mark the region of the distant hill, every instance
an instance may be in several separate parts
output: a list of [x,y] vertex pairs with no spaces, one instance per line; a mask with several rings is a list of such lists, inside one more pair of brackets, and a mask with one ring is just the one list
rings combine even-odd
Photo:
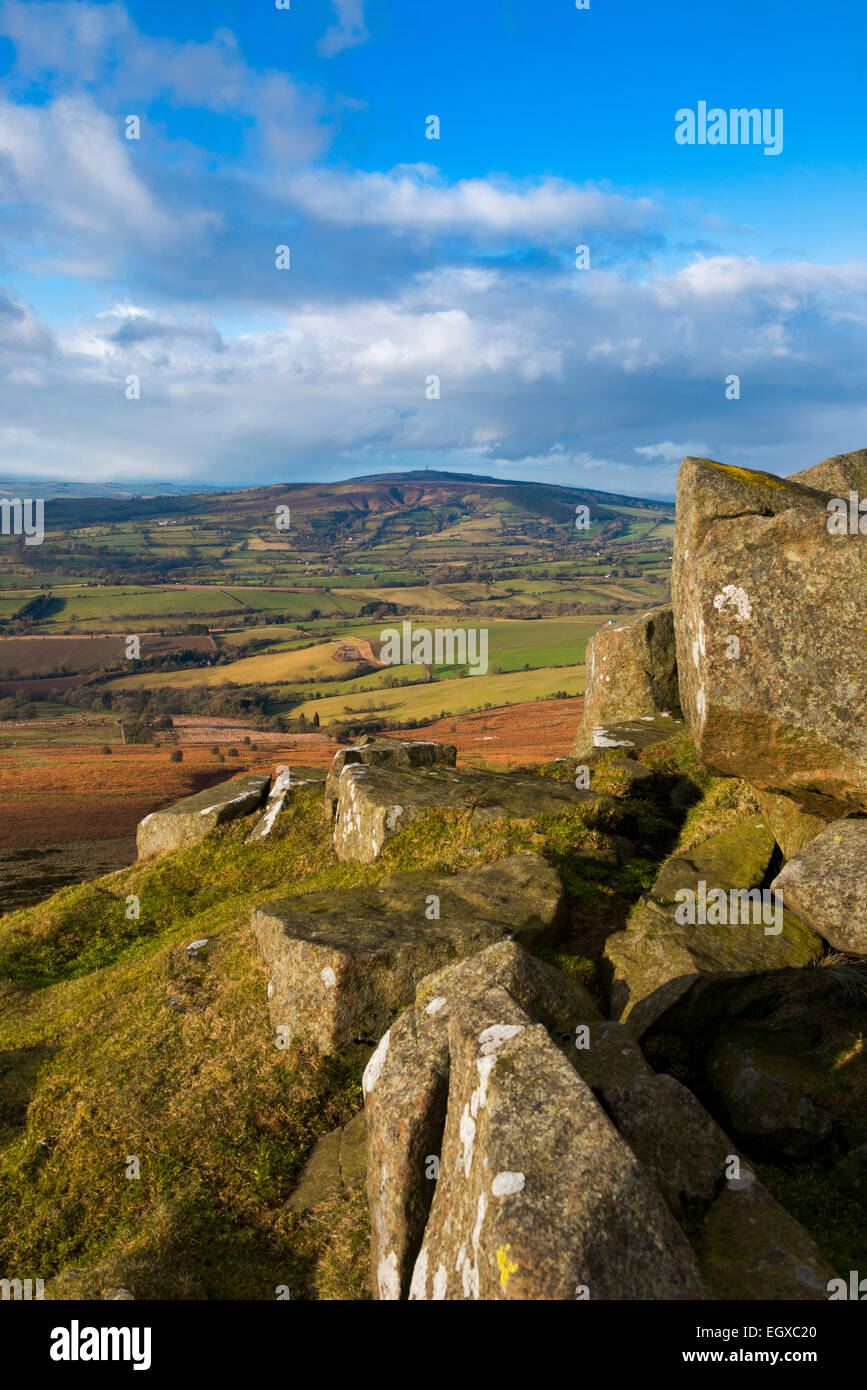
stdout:
[[52,497],[51,524],[63,523],[74,526],[164,517],[224,518],[230,521],[274,514],[278,505],[290,506],[294,524],[304,518],[326,521],[330,513],[342,521],[356,514],[421,512],[454,507],[469,514],[496,503],[556,523],[567,523],[579,504],[589,505],[593,518],[608,519],[622,510],[644,510],[674,515],[674,504],[596,490],[530,481],[500,479],[427,470],[369,476],[328,483],[285,483],[225,491],[179,492],[154,496],[107,496],[104,491],[60,493]]

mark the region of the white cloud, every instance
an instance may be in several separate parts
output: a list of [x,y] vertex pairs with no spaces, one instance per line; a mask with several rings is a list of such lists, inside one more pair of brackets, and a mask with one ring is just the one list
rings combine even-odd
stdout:
[[337,24],[331,26],[317,44],[317,50],[323,57],[331,57],[345,49],[363,44],[369,37],[364,15],[364,0],[333,0],[337,16]]

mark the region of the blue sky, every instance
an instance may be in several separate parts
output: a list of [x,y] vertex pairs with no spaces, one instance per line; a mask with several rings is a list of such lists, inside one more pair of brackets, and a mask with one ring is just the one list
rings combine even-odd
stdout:
[[[292,0],[288,11],[266,0],[237,3],[80,3],[76,0],[0,0],[0,476],[241,485],[433,466],[669,497],[686,451],[785,473],[867,442],[864,333],[867,310],[863,16],[849,4],[731,3],[723,8],[594,0],[582,11],[571,1]],[[674,113],[706,105],[783,110],[783,150],[768,156],[760,145],[678,145]],[[291,269],[275,268],[276,246],[290,246]],[[575,268],[576,245],[590,246],[589,269]],[[127,116],[140,118],[140,140],[125,139]],[[440,118],[440,139],[426,139],[427,116]],[[726,399],[726,378],[739,376],[740,398]],[[439,377],[439,399],[425,395],[429,377]],[[127,399],[129,377],[137,377],[140,397]]]

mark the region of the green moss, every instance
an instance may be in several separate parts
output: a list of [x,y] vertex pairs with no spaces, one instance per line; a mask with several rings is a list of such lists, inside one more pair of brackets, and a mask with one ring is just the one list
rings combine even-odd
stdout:
[[867,1269],[867,1210],[857,1201],[838,1189],[826,1165],[816,1159],[786,1166],[766,1164],[754,1165],[760,1179],[780,1204],[805,1227],[839,1273]]

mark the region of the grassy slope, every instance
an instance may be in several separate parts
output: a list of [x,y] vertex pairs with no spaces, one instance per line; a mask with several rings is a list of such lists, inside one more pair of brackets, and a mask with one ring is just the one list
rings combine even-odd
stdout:
[[[638,797],[605,814],[607,826],[633,836],[647,855],[618,868],[588,860],[585,852],[598,838],[587,808],[518,825],[469,826],[460,812],[436,812],[390,842],[376,866],[338,864],[318,795],[300,795],[270,842],[245,847],[245,825],[227,828],[200,846],[61,893],[32,909],[0,918],[0,1266],[7,1277],[45,1277],[50,1297],[92,1296],[119,1283],[142,1297],[272,1299],[277,1284],[288,1284],[293,1298],[366,1297],[368,1227],[364,1198],[335,1196],[301,1219],[282,1210],[315,1138],[359,1109],[361,1056],[322,1061],[299,1045],[279,1052],[268,1020],[265,970],[249,932],[250,908],[265,898],[376,880],[395,868],[457,869],[494,861],[520,849],[540,851],[559,868],[572,906],[573,928],[555,960],[594,987],[597,927],[620,922],[678,838],[678,827]],[[682,827],[684,846],[743,814],[741,784],[707,781],[694,769],[707,794]],[[802,1176],[792,1206],[824,1244],[828,1202],[816,1205],[828,1182]],[[846,1269],[865,1259],[864,1231],[839,1214],[828,1238]],[[671,745],[665,767],[695,769],[689,750]],[[191,961],[184,946],[199,936],[211,938],[205,954]],[[127,920],[124,907],[130,893],[140,899],[140,919]],[[141,1159],[141,1178],[124,1176],[130,1154]],[[616,791],[601,772],[595,786]],[[782,1188],[792,1176],[776,1170]]]

